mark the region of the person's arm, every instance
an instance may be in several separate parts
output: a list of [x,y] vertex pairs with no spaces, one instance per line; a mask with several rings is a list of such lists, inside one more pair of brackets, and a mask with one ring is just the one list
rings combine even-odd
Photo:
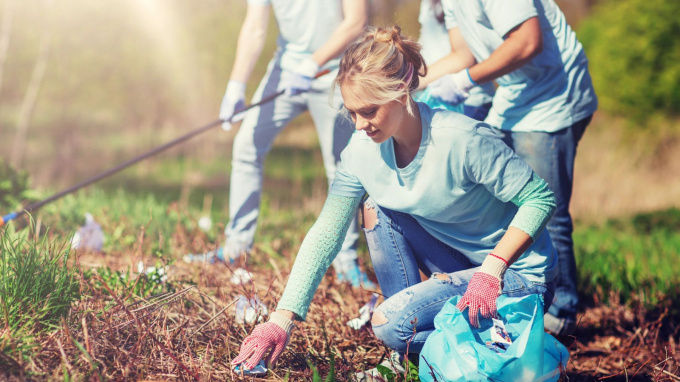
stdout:
[[237,81],[244,84],[247,82],[260,55],[265,43],[271,7],[269,4],[248,4],[245,18],[240,31],[237,46],[235,59],[230,77],[230,81]]
[[477,84],[488,82],[511,72],[526,64],[542,51],[543,47],[543,42],[541,29],[538,17],[533,17],[528,19],[513,29],[504,36],[504,42],[485,60],[469,68],[469,76]]
[[530,180],[511,201],[520,207],[508,229],[492,252],[486,256],[478,271],[474,273],[463,296],[457,304],[458,309],[462,311],[469,307],[469,315],[470,323],[474,326],[479,327],[477,313],[478,309],[484,318],[496,316],[496,300],[502,290],[502,282],[505,272],[529,247],[537,236],[542,232],[553,213],[556,207],[555,197],[543,179],[532,173]]
[[519,207],[506,233],[494,249],[492,253],[505,260],[509,266],[514,263],[528,248],[544,229],[555,210],[556,204],[554,194],[548,187],[547,183],[537,175],[533,173],[530,179],[518,194],[510,201]]
[[268,322],[256,326],[251,335],[245,338],[241,346],[238,356],[232,360],[233,366],[245,362],[245,368],[250,369],[256,365],[269,349],[271,349],[268,361],[271,366],[281,354],[289,340],[295,318],[305,319],[309,305],[316,290],[328,268],[340,250],[349,227],[355,216],[362,197],[352,197],[329,194],[319,217],[305,237],[295,260],[292,270],[276,311],[272,313]]
[[451,52],[446,56],[429,66],[427,75],[420,80],[420,89],[423,89],[433,82],[447,74],[457,72],[475,65],[476,61],[473,55],[470,51],[458,27],[455,27],[448,30],[449,38],[451,46]]
[[343,0],[342,4],[343,12],[343,19],[333,32],[326,42],[309,57],[302,60],[293,72],[293,74],[283,83],[283,87],[287,95],[293,96],[310,90],[313,79],[323,65],[332,59],[339,56],[344,50],[349,42],[359,36],[366,24],[367,18],[367,7],[366,0]]
[[343,52],[347,45],[361,34],[367,23],[368,15],[367,0],[342,0],[343,16],[343,20],[334,31],[326,42],[317,50],[313,53],[312,58],[316,64],[320,67],[330,60],[337,57]]
[[327,270],[339,252],[350,224],[356,215],[362,197],[352,197],[329,194],[319,217],[304,239],[297,256],[282,296],[276,309],[295,313],[298,318],[304,320],[313,296]]
[[501,201],[513,203],[519,207],[508,228],[493,250],[485,257],[479,268],[473,275],[463,296],[456,305],[461,312],[469,307],[469,317],[471,325],[479,327],[478,312],[485,318],[496,316],[496,300],[502,291],[502,282],[507,269],[524,253],[543,230],[554,212],[556,205],[554,194],[548,187],[546,182],[535,174],[499,137],[480,124],[468,144],[466,151],[465,169],[470,181],[483,185],[489,192]]
[[[435,97],[439,98],[448,103],[458,104],[464,101],[469,95],[470,89],[480,84],[494,80],[519,68],[527,63],[542,51],[542,35],[539,22],[537,17],[531,17],[510,30],[504,37],[504,42],[485,60],[476,64],[464,61],[462,49],[436,63],[432,72],[428,77],[425,82],[430,85],[430,93]],[[457,38],[455,33],[450,35],[450,39]]]
[[236,122],[244,117],[242,113],[234,116],[234,112],[245,108],[245,96],[246,84],[262,51],[265,41],[271,5],[267,4],[248,4],[245,19],[241,28],[237,44],[236,55],[228,84],[220,108],[219,117],[223,122],[222,127],[226,132],[232,128],[232,122]]

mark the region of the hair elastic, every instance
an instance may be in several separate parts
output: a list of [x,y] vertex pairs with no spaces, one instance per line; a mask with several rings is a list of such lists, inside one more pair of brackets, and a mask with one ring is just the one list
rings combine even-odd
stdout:
[[406,77],[404,78],[405,86],[404,84],[400,85],[400,88],[404,86],[408,87],[412,79],[414,66],[413,65],[413,64],[409,62],[408,65],[408,69]]

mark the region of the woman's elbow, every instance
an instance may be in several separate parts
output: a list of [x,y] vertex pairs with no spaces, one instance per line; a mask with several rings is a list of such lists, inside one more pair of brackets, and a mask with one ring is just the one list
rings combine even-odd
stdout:
[[546,206],[548,207],[549,211],[548,216],[552,217],[556,210],[557,206],[557,201],[555,195],[551,191],[551,193],[547,199],[546,197]]

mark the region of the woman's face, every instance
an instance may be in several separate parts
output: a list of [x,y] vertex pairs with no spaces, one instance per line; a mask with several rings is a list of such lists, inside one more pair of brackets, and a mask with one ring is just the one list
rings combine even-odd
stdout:
[[355,124],[355,128],[360,131],[364,131],[375,143],[381,143],[398,133],[401,126],[401,122],[407,112],[404,104],[398,101],[392,101],[386,104],[380,105],[375,105],[362,100],[355,96],[356,92],[348,91],[352,85],[348,84],[341,87],[344,104]]

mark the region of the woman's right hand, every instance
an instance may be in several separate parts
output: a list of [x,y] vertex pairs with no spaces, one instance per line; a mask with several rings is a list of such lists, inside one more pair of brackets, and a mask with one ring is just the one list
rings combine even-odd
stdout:
[[266,361],[270,368],[278,360],[289,340],[291,331],[294,327],[293,321],[280,312],[273,312],[268,322],[257,325],[251,334],[245,338],[242,344],[238,356],[231,361],[232,365],[239,365],[245,361],[244,370],[249,370],[255,367],[269,349],[270,351]]

